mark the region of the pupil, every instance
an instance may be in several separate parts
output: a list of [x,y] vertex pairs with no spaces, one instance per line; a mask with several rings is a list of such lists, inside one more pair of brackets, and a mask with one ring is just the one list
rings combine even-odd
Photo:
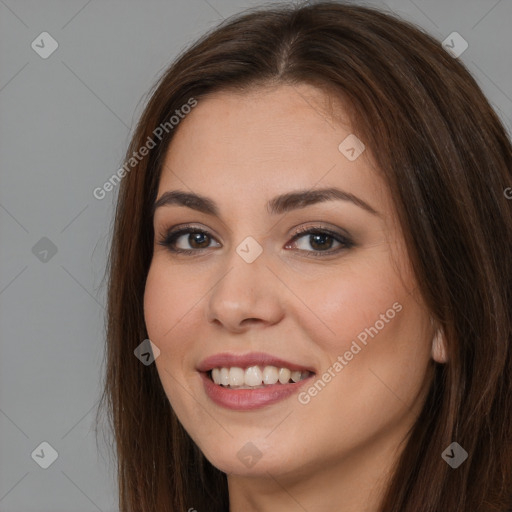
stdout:
[[[322,246],[325,245],[325,239],[332,238],[328,235],[324,234],[313,234],[312,237],[313,242],[312,244],[313,248],[316,244],[318,249],[318,245]],[[330,244],[326,244],[329,246],[327,247],[319,247],[322,248],[330,248]],[[317,245],[317,241],[323,239],[323,242],[319,242]]]
[[193,243],[191,245],[197,244],[200,245],[202,244],[200,243],[204,243],[204,239],[202,242],[201,239],[202,237],[203,239],[207,237],[208,236],[203,233],[195,233],[190,235],[192,238]]

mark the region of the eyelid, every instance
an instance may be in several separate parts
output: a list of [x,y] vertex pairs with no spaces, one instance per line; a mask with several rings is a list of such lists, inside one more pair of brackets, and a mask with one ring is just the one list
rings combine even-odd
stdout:
[[296,230],[295,233],[285,247],[288,248],[298,240],[308,235],[321,234],[326,235],[338,243],[340,247],[323,251],[309,251],[301,249],[298,249],[299,252],[304,254],[307,257],[317,258],[322,257],[326,258],[329,256],[336,256],[341,252],[350,249],[356,245],[353,241],[351,235],[346,235],[325,227],[314,225],[315,226],[303,227]]
[[[298,239],[302,238],[307,235],[320,234],[325,234],[339,243],[341,247],[324,251],[309,251],[298,248],[298,252],[306,254],[310,257],[320,257],[324,256],[335,255],[356,245],[353,241],[351,235],[342,233],[316,223],[312,225],[303,225],[294,231],[291,239],[286,243],[285,248],[287,248]],[[175,243],[178,238],[188,233],[201,233],[206,235],[218,243],[217,236],[211,233],[210,228],[206,229],[193,224],[184,224],[164,229],[164,233],[160,238],[158,244],[167,248],[171,253],[178,254],[201,254],[212,247],[208,247],[199,249],[172,249],[171,245]]]
[[172,239],[173,243],[179,238],[185,234],[190,233],[201,233],[206,235],[210,238],[213,239],[219,243],[216,235],[213,235],[209,229],[204,229],[192,224],[186,224],[182,225],[174,226],[163,230],[163,233],[157,243],[169,249],[169,251],[177,253],[199,253],[202,251],[211,248],[199,249],[170,249],[170,240]]

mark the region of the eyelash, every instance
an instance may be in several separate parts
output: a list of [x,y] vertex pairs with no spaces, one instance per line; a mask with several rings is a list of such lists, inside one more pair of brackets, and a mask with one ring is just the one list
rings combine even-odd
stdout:
[[[299,228],[289,243],[294,242],[306,235],[318,235],[316,234],[326,235],[339,243],[343,246],[335,250],[317,251],[309,251],[298,249],[302,252],[311,253],[311,257],[322,257],[325,255],[332,255],[347,249],[352,248],[355,244],[348,238],[338,233],[322,228],[315,227],[311,228]],[[178,249],[172,246],[183,234],[202,234],[212,238],[209,232],[191,226],[184,226],[176,230],[167,232],[157,243],[167,248],[170,252],[188,255],[206,250],[209,248],[197,249]]]

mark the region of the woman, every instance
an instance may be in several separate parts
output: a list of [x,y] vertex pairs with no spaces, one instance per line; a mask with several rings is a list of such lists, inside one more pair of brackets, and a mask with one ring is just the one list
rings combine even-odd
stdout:
[[224,22],[182,54],[157,83],[129,146],[119,195],[109,265],[107,376],[103,400],[108,403],[117,449],[121,511],[267,511],[476,512],[509,510],[512,500],[512,315],[512,203],[505,192],[512,184],[512,146],[501,123],[466,68],[432,38],[410,24],[370,8],[324,2],[312,6],[259,8]]

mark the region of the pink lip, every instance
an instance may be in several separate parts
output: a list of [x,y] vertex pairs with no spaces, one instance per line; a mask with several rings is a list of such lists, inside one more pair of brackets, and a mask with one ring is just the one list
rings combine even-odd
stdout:
[[[316,372],[314,368],[290,362],[265,353],[252,352],[247,354],[220,353],[204,359],[197,368],[203,381],[205,393],[216,404],[232,410],[254,410],[278,402],[297,392],[301,387],[310,382]],[[245,368],[256,365],[261,367],[268,366],[285,367],[292,371],[308,371],[312,373],[309,377],[296,383],[267,385],[263,388],[251,389],[233,389],[215,384],[209,377],[208,372],[214,368],[233,367]]]
[[284,367],[292,371],[308,371],[316,373],[314,368],[301,365],[278,358],[266,353],[253,352],[245,354],[220,353],[209,357],[205,359],[197,366],[197,370],[201,372],[208,372],[214,368],[231,367],[235,367],[246,368],[252,366],[275,366],[279,368]]
[[283,400],[298,391],[301,387],[310,382],[314,375],[296,383],[269,385],[263,388],[251,389],[232,389],[215,384],[209,377],[207,373],[201,372],[200,375],[203,381],[204,389],[208,397],[216,404],[229,409],[242,411],[246,411],[260,408]]

